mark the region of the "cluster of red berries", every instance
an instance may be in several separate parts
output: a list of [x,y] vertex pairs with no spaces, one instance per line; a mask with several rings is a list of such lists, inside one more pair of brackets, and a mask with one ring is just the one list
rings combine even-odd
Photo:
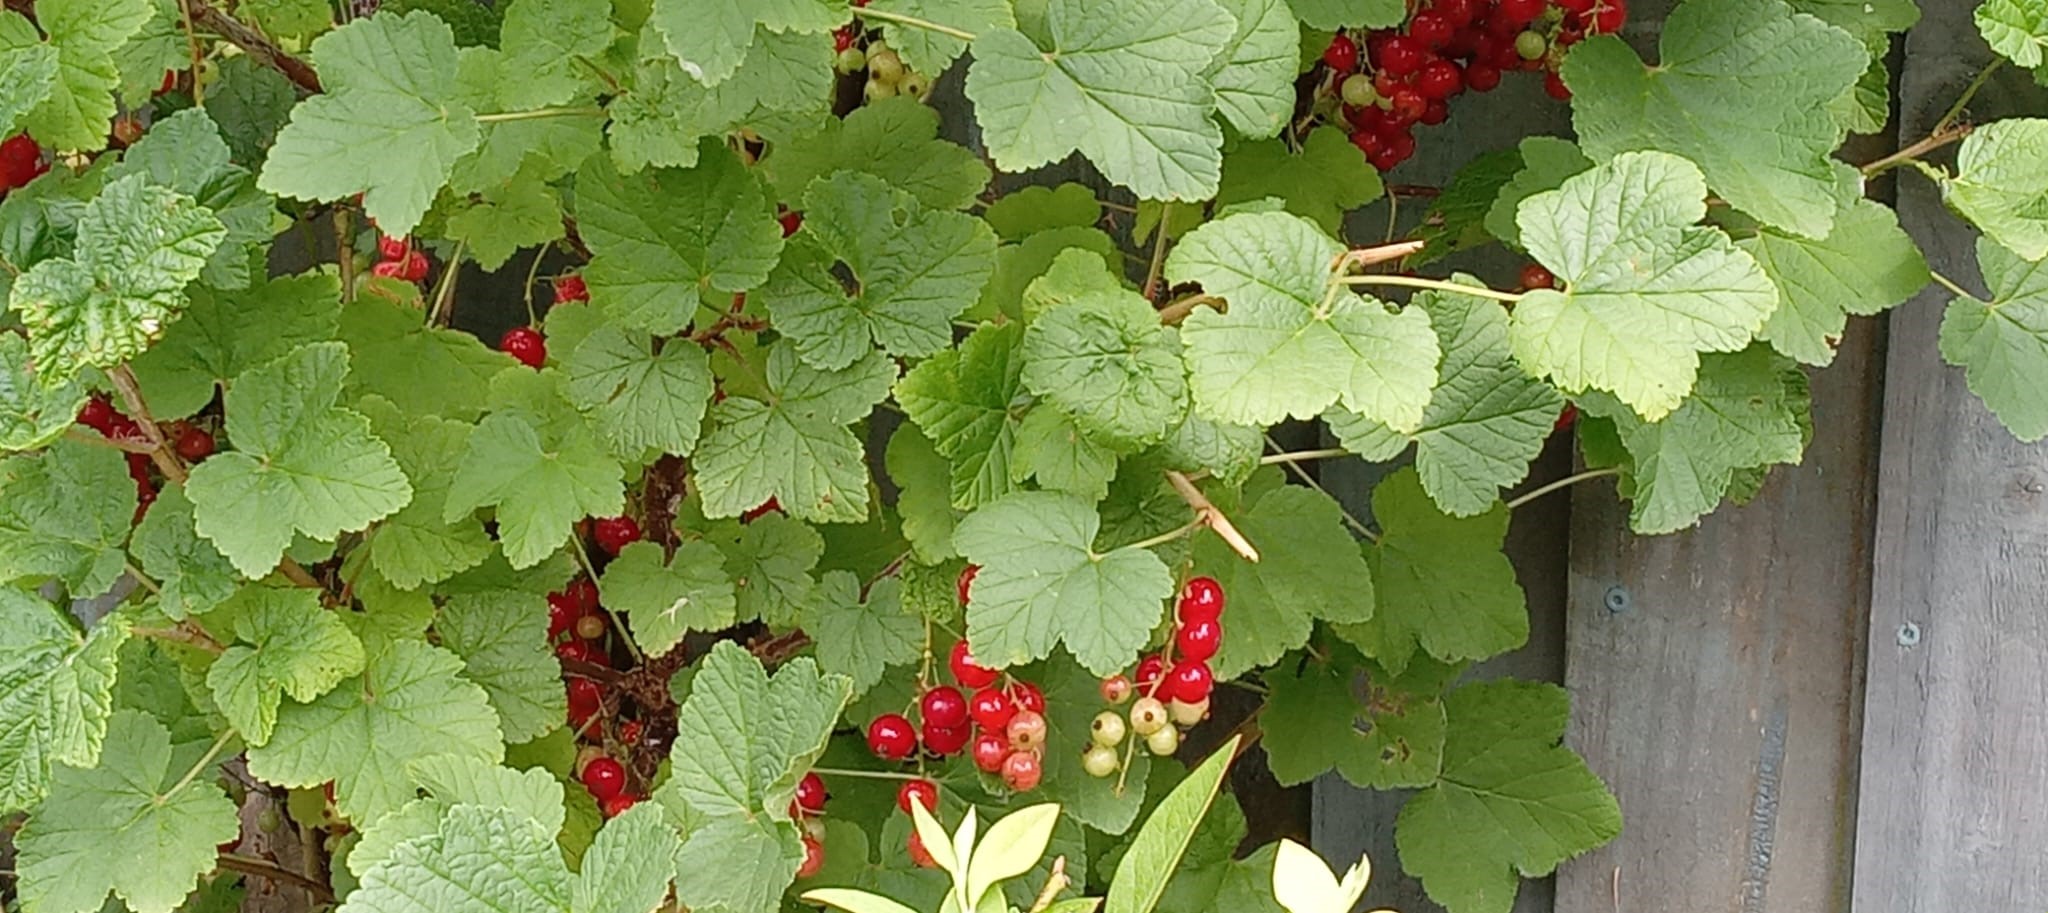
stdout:
[[380,234],[378,240],[379,262],[372,267],[372,274],[379,277],[392,278],[411,283],[423,282],[428,275],[429,265],[425,255],[412,247],[409,239],[388,237]]
[[1617,31],[1626,19],[1626,0],[1428,0],[1398,29],[1374,30],[1360,39],[1339,31],[1321,57],[1328,72],[1321,85],[1324,99],[1333,92],[1353,141],[1378,171],[1386,172],[1414,154],[1413,130],[1414,124],[1437,125],[1447,120],[1449,99],[1465,91],[1489,92],[1500,84],[1504,71],[1543,69],[1546,92],[1563,101],[1571,96],[1557,72],[1565,51],[1587,35]]
[[1220,648],[1223,631],[1219,620],[1224,606],[1224,591],[1216,580],[1205,576],[1188,579],[1176,605],[1176,623],[1169,652],[1145,657],[1135,669],[1135,681],[1119,674],[1101,681],[1101,695],[1108,704],[1118,705],[1138,694],[1126,717],[1113,710],[1102,711],[1091,724],[1090,743],[1082,754],[1083,769],[1097,778],[1112,776],[1125,765],[1117,749],[1129,732],[1144,740],[1145,748],[1154,755],[1171,755],[1179,749],[1182,729],[1192,727],[1208,716],[1215,679],[1208,663]]
[[0,195],[27,184],[48,170],[48,165],[42,160],[42,150],[32,138],[24,132],[0,141]]
[[[136,421],[113,407],[105,397],[96,394],[89,399],[76,418],[78,423],[99,433],[108,440],[131,445],[147,446],[149,442],[141,427]],[[216,448],[216,441],[212,434],[200,427],[181,421],[172,424],[172,448],[184,461],[196,463],[212,455]],[[138,505],[134,521],[139,522],[159,493],[151,473],[152,461],[147,453],[131,451],[125,454],[129,474],[137,489]]]
[[616,558],[626,546],[643,539],[643,532],[637,521],[630,516],[620,516],[595,519],[592,525],[592,538],[605,553]]
[[[820,820],[829,799],[829,793],[821,776],[814,771],[807,773],[799,782],[789,808],[789,815],[801,828],[804,857],[796,876],[801,879],[813,877],[821,870],[825,859],[823,841],[825,834]],[[938,787],[933,781],[920,777],[913,777],[905,780],[899,788],[896,799],[897,808],[906,816],[910,815],[913,803],[936,815],[938,806]],[[907,852],[916,865],[929,868],[936,865],[913,827],[908,839]]]
[[[589,578],[578,576],[562,590],[547,595],[549,609],[548,638],[564,668],[568,721],[583,746],[579,750],[575,773],[608,818],[616,815],[635,805],[639,797],[627,790],[628,774],[625,765],[605,752],[603,723],[604,689],[597,681],[566,668],[570,662],[610,666],[610,654],[604,644],[610,628],[602,611],[598,589]],[[639,742],[643,725],[638,720],[623,720],[616,727],[616,741],[629,747]]]

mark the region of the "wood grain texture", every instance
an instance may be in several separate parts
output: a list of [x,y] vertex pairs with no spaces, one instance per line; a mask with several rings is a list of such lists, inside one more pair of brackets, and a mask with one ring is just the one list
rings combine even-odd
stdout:
[[[2048,610],[2048,445],[2017,443],[1967,390],[1960,372],[1941,363],[1935,343],[1945,295],[1930,292],[1892,315],[1879,502],[1860,805],[1856,833],[1855,909],[1926,913],[1957,910],[2034,911],[2048,909]],[[1907,137],[1926,132],[1990,55],[1970,21],[1972,3],[1930,3],[1908,40],[1899,96]],[[1935,187],[1915,173],[1900,177],[1900,216],[1939,272],[1979,291],[1972,233],[1943,209]],[[2048,111],[2048,97],[2023,74],[2008,67],[1981,92],[1969,113],[1975,120]]]

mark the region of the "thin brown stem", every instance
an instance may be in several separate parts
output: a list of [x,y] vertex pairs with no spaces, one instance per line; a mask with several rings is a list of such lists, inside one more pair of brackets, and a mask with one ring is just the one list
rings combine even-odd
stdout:
[[217,655],[225,652],[224,646],[188,620],[169,628],[136,627],[131,630],[132,635],[181,644]]
[[1972,124],[1951,124],[1908,146],[1862,166],[1861,171],[1865,178],[1873,177],[1897,166],[1918,160],[1923,155],[1964,138],[1975,129]]
[[1141,294],[1148,302],[1154,300],[1162,274],[1168,239],[1173,203],[1169,201],[1161,203],[1157,225],[1155,227],[1155,243],[1148,265],[1146,278]]
[[1240,556],[1254,563],[1260,561],[1260,553],[1235,527],[1221,510],[1215,506],[1185,474],[1178,471],[1168,470],[1165,475],[1172,486],[1196,513],[1198,518],[1213,530]]
[[[234,18],[205,0],[182,0],[194,25],[217,35],[240,48],[258,61],[276,69],[306,93],[317,93],[323,91],[319,78],[309,64],[285,51],[255,29]],[[196,84],[199,73],[195,70],[193,76]]]
[[189,56],[192,89],[191,94],[194,107],[203,106],[203,81],[200,77],[204,59],[204,53],[195,27],[191,4],[194,0],[179,0],[182,23],[187,39]]
[[[1275,461],[1307,486],[1331,498],[1332,502],[1338,504],[1340,513],[1345,523],[1367,540],[1376,544],[1379,542],[1379,536],[1349,511],[1314,478],[1307,473],[1299,464],[1299,460],[1288,459]],[[1267,439],[1268,444],[1277,448],[1279,445],[1268,434]],[[1267,464],[1262,457],[1262,466]]]
[[1182,322],[1199,307],[1208,306],[1219,311],[1227,308],[1227,302],[1219,297],[1206,294],[1195,294],[1174,301],[1161,308],[1158,313],[1160,322],[1165,325],[1177,325]]
[[306,891],[322,904],[331,904],[336,900],[331,888],[301,874],[288,870],[266,860],[231,854],[224,854],[217,858],[217,866],[222,869],[294,886]]
[[352,215],[348,207],[340,206],[333,210],[333,227],[335,236],[337,261],[344,305],[354,303],[356,275],[356,265],[353,254],[353,238]]
[[1620,475],[1621,471],[1619,467],[1606,467],[1581,472],[1555,480],[1514,498],[1506,503],[1506,507],[1511,511],[1534,501],[1544,496],[1582,482],[1602,478]]
[[1956,122],[1969,103],[1987,82],[1990,77],[2001,68],[2006,60],[2001,56],[1994,56],[1988,64],[1980,70],[1955,101],[1938,120],[1930,133],[1936,135],[1943,133]]
[[1341,274],[1351,268],[1365,268],[1382,263],[1395,261],[1422,251],[1426,246],[1426,241],[1412,240],[1348,250],[1338,256],[1329,268],[1332,274]]
[[125,363],[112,369],[108,375],[122,398],[129,415],[137,423],[150,446],[149,455],[166,477],[182,485],[187,478],[188,472],[182,461],[168,444],[161,430],[150,413],[140,391],[139,384],[131,370]]

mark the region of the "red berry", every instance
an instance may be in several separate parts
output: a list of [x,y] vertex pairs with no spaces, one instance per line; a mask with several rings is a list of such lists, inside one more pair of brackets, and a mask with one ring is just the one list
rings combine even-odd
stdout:
[[1423,114],[1419,119],[1420,123],[1433,126],[1443,124],[1448,119],[1448,108],[1446,102],[1440,99],[1434,99],[1429,102]]
[[1502,75],[1501,70],[1493,65],[1476,60],[1464,66],[1463,81],[1466,86],[1475,92],[1489,92],[1500,85]]
[[1414,14],[1408,25],[1408,34],[1411,39],[1426,48],[1433,49],[1439,48],[1449,41],[1455,30],[1454,24],[1440,12],[1424,11]]
[[1010,754],[1003,763],[1001,776],[1006,786],[1014,791],[1023,792],[1035,789],[1039,784],[1043,773],[1041,759],[1036,752],[1018,751]]
[[541,368],[547,357],[545,340],[541,333],[530,327],[514,327],[504,333],[500,340],[499,347],[520,362],[535,369]]
[[377,242],[379,255],[385,261],[396,261],[405,259],[412,250],[408,239],[380,235]]
[[619,739],[623,744],[632,745],[639,743],[642,734],[643,724],[638,720],[628,720],[619,725]]
[[174,446],[180,457],[189,462],[198,462],[215,453],[216,443],[213,435],[200,428],[188,426],[178,435]]
[[1373,83],[1376,94],[1382,98],[1388,98],[1405,84],[1403,80],[1386,71],[1382,70],[1374,76]]
[[[1415,78],[1416,91],[1425,99],[1439,100],[1446,99],[1462,91],[1463,83],[1462,73],[1457,65],[1446,60],[1436,59],[1425,65]],[[1400,103],[1397,95],[1396,104]],[[1423,115],[1418,111],[1418,118]]]
[[1361,107],[1346,108],[1347,118],[1356,130],[1368,132],[1376,131],[1384,119],[1384,111],[1375,104]]
[[1601,34],[1616,32],[1625,24],[1627,13],[1625,0],[1600,0],[1600,4],[1592,13],[1586,24],[1588,33]]
[[965,726],[970,721],[966,697],[957,689],[950,686],[937,686],[926,692],[920,700],[920,719],[926,727],[936,726],[949,728]]
[[1036,713],[1043,713],[1045,709],[1045,700],[1042,690],[1034,684],[1028,682],[1018,681],[1008,690],[1012,699],[1020,709]]
[[1386,147],[1381,156],[1388,158],[1392,165],[1397,165],[1411,157],[1415,150],[1415,141],[1412,135],[1405,130],[1385,135]]
[[915,866],[922,868],[935,868],[937,863],[923,844],[917,832],[913,830],[910,834],[907,843],[907,853]]
[[549,609],[549,619],[548,632],[550,641],[568,632],[575,624],[582,613],[570,595],[563,593],[550,593],[547,598]]
[[594,613],[600,608],[600,596],[597,586],[588,577],[578,577],[570,582],[564,592],[581,613]]
[[1194,621],[1219,619],[1225,604],[1223,589],[1213,577],[1198,576],[1188,579],[1182,589],[1176,611],[1177,618],[1182,624]]
[[906,815],[910,815],[913,801],[922,806],[929,812],[935,812],[938,804],[938,788],[932,781],[925,779],[915,779],[904,782],[897,793],[896,800],[897,807]]
[[1218,621],[1198,621],[1181,625],[1176,632],[1176,652],[1183,660],[1205,661],[1214,656],[1219,649],[1222,636],[1222,629]]
[[[1132,680],[1142,695],[1151,695],[1156,685],[1167,671],[1164,660],[1158,655],[1145,656],[1139,663]],[[1182,620],[1186,622],[1186,615],[1182,614]]]
[[985,687],[975,693],[970,700],[970,714],[976,725],[987,731],[1002,732],[1018,708],[1011,697],[992,687]]
[[802,212],[790,211],[780,215],[778,219],[781,229],[782,236],[786,238],[796,233],[801,227],[803,220]]
[[555,651],[559,659],[566,661],[572,661],[604,665],[606,657],[600,649],[586,641],[572,639],[556,646]]
[[743,513],[740,518],[742,523],[750,523],[770,513],[782,511],[778,498],[772,497],[761,504]]
[[1417,120],[1426,111],[1428,99],[1418,90],[1405,88],[1395,92],[1391,99],[1391,111],[1399,115],[1404,124]]
[[398,277],[408,282],[417,283],[426,279],[429,269],[429,264],[424,254],[415,250],[408,252],[402,262],[402,267]]
[[810,813],[818,813],[823,811],[826,805],[828,794],[825,783],[816,772],[808,772],[799,782],[796,789],[794,800],[797,806]]
[[1549,0],[1498,0],[1493,21],[1504,26],[1518,28],[1531,22],[1541,15]]
[[1579,411],[1575,405],[1568,402],[1561,411],[1554,423],[1553,430],[1560,431],[1573,427],[1579,416]]
[[1008,757],[1010,750],[1006,735],[993,732],[983,732],[975,737],[971,754],[977,768],[988,773],[996,773],[1001,770],[1004,760]]
[[799,880],[814,877],[821,871],[824,864],[824,850],[822,844],[817,840],[805,835],[802,839],[804,856],[796,875]]
[[1543,82],[1545,92],[1553,98],[1560,101],[1569,101],[1572,96],[1571,90],[1565,84],[1556,71],[1545,71]]
[[1358,48],[1355,41],[1346,34],[1338,33],[1332,39],[1322,56],[1323,63],[1332,70],[1341,73],[1349,73],[1356,69],[1358,61]]
[[956,596],[959,604],[964,607],[969,603],[972,583],[978,574],[979,565],[968,564],[962,570],[956,579]]
[[602,801],[601,808],[603,815],[607,818],[613,818],[622,814],[638,803],[638,797],[623,793]]
[[382,261],[375,264],[371,270],[372,275],[376,277],[402,280],[406,264],[401,260],[394,261]]
[[1596,4],[1597,0],[1551,0],[1552,4],[1569,14],[1583,14],[1592,10]]
[[1555,277],[1548,269],[1536,263],[1527,264],[1520,272],[1519,279],[1522,289],[1550,289],[1555,287]]
[[1402,36],[1390,37],[1381,47],[1375,61],[1382,71],[1396,77],[1404,77],[1416,73],[1425,63],[1426,53],[1418,42]]
[[566,689],[568,706],[571,712],[581,711],[586,715],[598,712],[602,703],[602,689],[594,680],[580,677],[572,677],[567,680]]
[[1172,673],[1170,682],[1171,696],[1185,703],[1195,704],[1208,699],[1213,689],[1213,675],[1206,662],[1195,661],[1178,663]]
[[163,78],[154,94],[161,95],[172,91],[176,88],[178,79],[178,71],[170,70],[166,70]]
[[592,796],[602,802],[620,795],[624,791],[625,781],[625,769],[615,758],[603,757],[592,761],[583,769],[580,779]]
[[852,46],[856,36],[849,25],[835,30],[833,36],[835,52],[844,51]]
[[1021,711],[1012,718],[1005,728],[1005,734],[1012,749],[1020,751],[1038,749],[1044,744],[1047,733],[1047,723],[1041,714],[1030,711]]
[[589,295],[583,278],[575,273],[555,278],[553,285],[554,303],[581,302],[589,301]]
[[885,760],[900,761],[907,759],[914,753],[917,745],[916,731],[908,719],[898,714],[883,714],[871,722],[867,732],[867,743],[872,752]]
[[1099,687],[1100,696],[1106,702],[1112,704],[1119,704],[1129,697],[1132,687],[1131,680],[1120,674],[1116,674],[1101,680]]
[[1473,22],[1477,16],[1482,6],[1482,0],[1435,0],[1430,9],[1442,16],[1456,28],[1461,29]]
[[1361,129],[1354,132],[1350,135],[1350,140],[1358,150],[1369,158],[1380,151],[1383,146],[1383,142],[1375,131]]
[[77,417],[77,422],[98,431],[107,436],[118,414],[107,399],[93,395],[81,409]]
[[948,726],[925,725],[922,732],[922,741],[925,748],[934,755],[946,757],[959,753],[967,746],[972,734],[972,728],[966,725]]
[[15,165],[26,165],[40,160],[42,151],[35,141],[25,133],[19,133],[0,142],[0,163]]
[[967,640],[963,639],[954,643],[949,654],[948,663],[951,674],[960,685],[970,688],[984,688],[993,683],[1001,676],[999,671],[979,665],[975,661]]
[[628,545],[641,539],[643,533],[637,522],[630,516],[622,516],[597,519],[593,529],[593,537],[599,546],[610,555],[616,556]]

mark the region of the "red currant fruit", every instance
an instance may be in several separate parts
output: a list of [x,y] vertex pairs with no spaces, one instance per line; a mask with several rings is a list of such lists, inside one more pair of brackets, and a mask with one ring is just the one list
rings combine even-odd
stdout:
[[1181,625],[1176,632],[1175,640],[1177,655],[1184,660],[1203,662],[1214,656],[1220,647],[1222,629],[1219,621],[1199,621]]
[[969,708],[970,714],[976,725],[987,731],[1002,732],[1018,709],[1011,697],[992,687],[985,687],[975,693],[970,700]]
[[1036,752],[1018,751],[1010,754],[1003,763],[1001,776],[1005,784],[1013,791],[1024,792],[1034,789],[1039,785],[1043,772],[1041,759]]
[[499,347],[520,362],[535,369],[541,368],[546,359],[546,347],[544,337],[536,330],[530,327],[516,327],[509,330],[501,337]]
[[853,46],[855,39],[855,33],[849,25],[838,29],[833,32],[834,48],[835,52],[845,51]]
[[1344,33],[1338,33],[1332,39],[1322,56],[1323,63],[1332,70],[1341,73],[1348,73],[1356,69],[1358,61],[1358,49],[1354,40]]
[[778,218],[782,235],[786,238],[795,234],[801,227],[803,220],[802,212],[791,211],[781,214]]
[[586,614],[597,611],[600,607],[600,595],[596,585],[588,577],[578,577],[570,582],[564,592],[579,611]]
[[1586,29],[1589,33],[1600,34],[1616,32],[1625,24],[1627,13],[1625,0],[1601,0],[1600,4],[1592,13]]
[[1007,736],[991,732],[985,732],[975,737],[971,754],[975,766],[984,772],[991,773],[999,772],[1010,751]]
[[380,235],[377,242],[379,255],[383,260],[390,261],[402,260],[412,251],[408,239]]
[[794,799],[796,805],[803,810],[813,814],[822,812],[825,808],[828,796],[826,785],[820,776],[814,772],[808,772],[798,783]]
[[1123,675],[1117,674],[1101,680],[1099,688],[1101,698],[1107,703],[1114,704],[1119,704],[1128,699],[1132,690],[1131,680]]
[[916,731],[908,719],[898,714],[883,714],[871,722],[867,732],[867,743],[872,752],[885,760],[900,761],[907,759],[914,753],[917,743]]
[[1489,92],[1498,87],[1501,81],[1502,74],[1500,69],[1490,64],[1475,60],[1465,66],[1463,76],[1464,84],[1475,92]]
[[1443,124],[1448,119],[1448,108],[1446,102],[1441,99],[1432,99],[1417,122],[1432,126]]
[[555,279],[553,285],[554,303],[582,302],[590,300],[585,282],[580,275],[570,274]]
[[1556,71],[1545,71],[1543,82],[1545,92],[1553,98],[1560,101],[1569,101],[1572,97],[1572,92],[1566,85]]
[[970,721],[966,697],[957,689],[950,686],[937,686],[926,692],[920,700],[920,719],[926,727],[940,727],[951,728],[964,726]]
[[376,277],[402,280],[406,263],[402,260],[388,260],[376,263],[371,270],[371,274]]
[[216,443],[213,435],[200,428],[187,426],[178,436],[174,445],[178,455],[188,462],[198,462],[215,453]]
[[1178,663],[1173,671],[1170,686],[1172,697],[1185,703],[1196,704],[1208,699],[1213,689],[1213,675],[1206,662],[1196,661]]
[[621,794],[602,801],[601,808],[604,817],[613,818],[622,814],[637,804],[638,798],[629,794]]
[[81,409],[77,417],[77,422],[106,435],[112,427],[117,414],[107,399],[93,395]]
[[623,792],[625,784],[625,769],[616,759],[605,757],[594,760],[585,767],[581,775],[581,781],[592,796],[601,802],[618,796]]
[[601,665],[605,665],[605,655],[599,648],[586,641],[572,639],[556,646],[555,651],[559,659],[566,662],[573,661]]
[[1498,0],[1492,21],[1503,26],[1518,28],[1531,22],[1541,15],[1549,0]]
[[743,513],[740,518],[742,523],[750,523],[770,513],[781,512],[781,507],[777,498],[772,497],[765,502]]
[[1039,687],[1030,682],[1018,681],[1009,690],[1010,695],[1020,709],[1041,714],[1045,711],[1046,704],[1043,692]]
[[1592,10],[1596,4],[1597,0],[1551,0],[1552,4],[1568,14],[1584,14]]
[[1579,411],[1573,403],[1567,403],[1554,422],[1553,431],[1561,431],[1571,428],[1579,418]]
[[1027,710],[1017,713],[1006,726],[1006,734],[1011,748],[1019,751],[1037,749],[1044,744],[1047,732],[1047,723],[1041,714]]
[[1404,88],[1396,92],[1391,98],[1391,111],[1399,115],[1403,126],[1416,120],[1426,111],[1428,100],[1423,93],[1414,89]]
[[797,879],[806,879],[814,877],[822,870],[824,863],[824,850],[822,844],[817,840],[806,835],[802,840],[804,856],[796,875]]
[[638,720],[627,720],[619,726],[619,740],[623,743],[629,745],[638,744],[643,734],[643,724]]
[[[1416,90],[1424,100],[1436,100],[1447,99],[1463,90],[1463,79],[1459,67],[1447,60],[1437,59],[1425,65],[1415,79]],[[1397,95],[1394,103],[1399,104],[1402,99]],[[1416,112],[1417,119],[1422,117],[1424,112]]]
[[401,262],[401,267],[398,277],[408,282],[417,283],[424,281],[428,275],[429,265],[427,258],[420,252],[415,250],[409,252]]
[[1448,18],[1438,12],[1424,11],[1415,14],[1408,23],[1408,35],[1410,39],[1421,44],[1424,48],[1435,49],[1441,47],[1449,41],[1455,31],[1455,27]]
[[966,747],[973,730],[965,725],[948,727],[927,724],[923,729],[922,736],[924,747],[934,755],[945,757],[959,753]]
[[594,714],[600,709],[602,701],[602,689],[594,680],[578,677],[567,679],[566,688],[568,710],[573,714],[579,714],[585,717]]
[[1524,290],[1537,289],[1551,289],[1555,287],[1555,276],[1546,268],[1540,264],[1532,263],[1527,265],[1520,271],[1519,278],[1521,286]]
[[549,619],[548,632],[550,640],[560,637],[571,629],[582,613],[571,596],[564,593],[550,593],[547,598],[549,609]]
[[914,829],[910,834],[907,843],[907,854],[915,866],[922,868],[936,868],[937,864]]
[[1165,661],[1157,655],[1143,657],[1137,666],[1133,680],[1140,693],[1149,696],[1167,671]]
[[1430,7],[1435,13],[1444,17],[1454,28],[1462,29],[1474,21],[1483,5],[1481,0],[1436,0]]
[[956,579],[956,596],[959,604],[964,607],[969,603],[972,583],[978,573],[979,565],[969,564],[964,567]]
[[593,538],[604,551],[615,557],[628,545],[641,539],[643,533],[637,522],[628,515],[597,519],[593,529]]
[[1395,77],[1405,77],[1416,73],[1425,63],[1426,53],[1417,41],[1401,36],[1390,37],[1381,47],[1376,62],[1382,71]]
[[925,779],[916,779],[904,782],[898,791],[896,798],[897,807],[906,815],[912,814],[910,805],[914,802],[922,806],[929,812],[935,812],[938,804],[938,788],[932,781]]
[[1218,620],[1224,608],[1225,600],[1221,585],[1213,577],[1199,576],[1188,579],[1182,589],[1176,611],[1178,620],[1183,623],[1202,620]]
[[984,688],[994,683],[1000,676],[999,671],[982,666],[975,662],[967,640],[963,639],[953,644],[948,657],[948,666],[953,677],[960,685],[970,688]]

